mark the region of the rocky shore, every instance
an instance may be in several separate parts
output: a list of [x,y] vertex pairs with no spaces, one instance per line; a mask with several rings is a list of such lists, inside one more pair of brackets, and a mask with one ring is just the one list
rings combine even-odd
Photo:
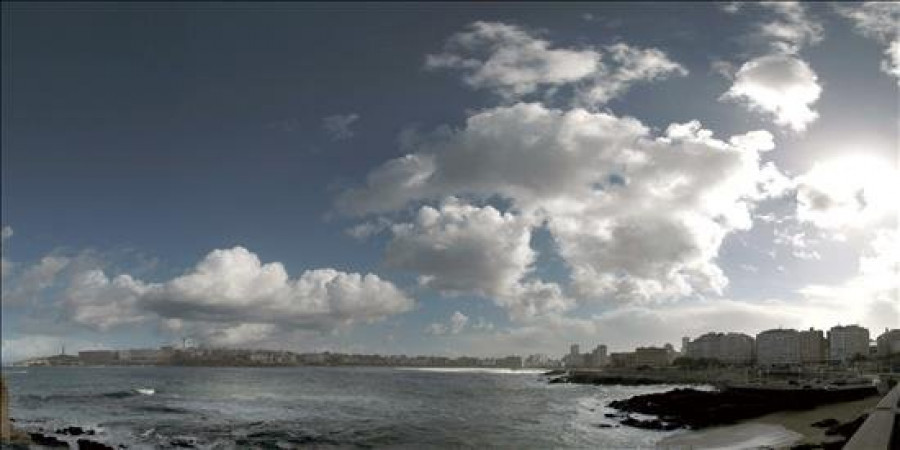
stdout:
[[668,429],[681,428],[700,429],[716,425],[733,424],[743,420],[757,417],[779,411],[811,409],[820,405],[859,399],[877,395],[877,389],[873,387],[831,391],[822,389],[796,390],[778,390],[727,389],[720,391],[702,391],[688,388],[676,389],[668,392],[635,396],[628,399],[610,402],[610,406],[626,413],[638,413],[656,416],[658,419],[643,421],[627,417],[621,422],[626,425],[651,429]]

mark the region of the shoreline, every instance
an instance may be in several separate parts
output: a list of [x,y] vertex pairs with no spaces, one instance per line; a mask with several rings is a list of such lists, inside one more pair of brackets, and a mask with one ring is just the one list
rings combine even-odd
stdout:
[[841,423],[848,423],[871,410],[880,401],[881,397],[873,396],[865,399],[822,405],[809,410],[779,411],[762,416],[743,420],[735,424],[719,426],[677,434],[663,439],[657,444],[657,448],[697,448],[710,447],[739,448],[748,444],[787,449],[805,445],[815,446],[831,443],[839,448],[846,440],[839,435],[825,435],[827,428],[811,426],[814,423],[829,419],[834,419]]

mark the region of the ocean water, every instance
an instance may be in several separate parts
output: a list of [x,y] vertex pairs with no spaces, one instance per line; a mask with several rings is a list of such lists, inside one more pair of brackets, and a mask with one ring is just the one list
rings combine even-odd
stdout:
[[[9,386],[11,415],[20,428],[53,430],[72,425],[99,430],[95,440],[131,448],[165,448],[181,441],[202,448],[291,448],[302,446],[329,448],[437,448],[652,448],[660,440],[675,433],[616,427],[616,421],[605,417],[608,402],[644,393],[667,391],[674,386],[592,386],[548,383],[537,371],[371,368],[219,368],[139,367],[81,368],[47,367],[3,370]],[[600,428],[598,424],[610,424],[614,428]]]

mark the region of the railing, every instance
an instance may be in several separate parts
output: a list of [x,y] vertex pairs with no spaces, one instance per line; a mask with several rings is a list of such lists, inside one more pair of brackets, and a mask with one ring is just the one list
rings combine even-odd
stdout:
[[897,429],[900,418],[900,384],[898,384],[881,400],[845,446],[843,450],[888,450],[900,446],[900,430]]

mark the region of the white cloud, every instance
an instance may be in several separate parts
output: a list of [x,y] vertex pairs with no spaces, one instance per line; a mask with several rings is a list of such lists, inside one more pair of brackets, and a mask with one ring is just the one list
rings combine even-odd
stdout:
[[807,45],[816,44],[822,40],[824,29],[820,23],[808,17],[805,7],[800,2],[774,1],[759,4],[771,10],[777,15],[774,20],[761,24],[758,29],[758,35],[769,41],[774,51],[785,54],[794,54]]
[[567,49],[554,47],[549,41],[539,38],[517,26],[494,22],[474,22],[467,31],[455,34],[447,40],[444,52],[427,56],[425,67],[429,69],[450,69],[463,71],[463,82],[474,88],[491,90],[508,99],[513,99],[536,93],[543,88],[553,89],[566,85],[577,85],[577,102],[592,105],[605,102],[624,93],[635,83],[659,80],[675,75],[687,75],[687,70],[658,49],[641,49],[622,43],[607,46],[602,50],[593,48]]
[[212,251],[185,275],[159,283],[147,283],[124,273],[111,278],[90,255],[73,257],[47,256],[17,276],[9,293],[5,292],[3,297],[37,299],[48,297],[56,305],[65,309],[70,322],[103,332],[121,326],[160,321],[165,330],[183,332],[206,342],[236,344],[242,339],[255,342],[303,330],[328,331],[355,324],[372,322],[410,310],[414,302],[391,283],[371,274],[346,273],[331,269],[307,270],[294,279],[288,276],[282,264],[277,262],[263,264],[255,254],[241,247]]
[[62,303],[69,313],[71,321],[98,330],[105,331],[118,326],[140,323],[148,319],[148,314],[140,309],[140,302],[142,298],[150,289],[147,285],[127,275],[119,275],[110,280],[102,270],[93,269],[75,275],[63,294]]
[[322,124],[323,128],[333,140],[347,140],[354,137],[355,133],[351,127],[353,124],[359,120],[360,116],[354,112],[349,114],[341,114],[333,115],[323,118]]
[[388,266],[417,273],[421,284],[447,295],[470,293],[492,298],[499,305],[507,309],[513,318],[524,319],[539,314],[564,311],[572,305],[555,284],[526,280],[537,255],[530,246],[531,234],[531,222],[522,216],[500,212],[491,206],[477,207],[463,203],[452,197],[443,202],[438,210],[426,205],[419,210],[413,222],[396,224],[391,228],[393,236],[385,251],[385,261]]
[[457,69],[463,71],[465,82],[472,87],[491,89],[505,96],[512,97],[533,93],[541,86],[567,84],[584,78],[595,72],[599,65],[600,55],[591,49],[573,50],[553,48],[549,42],[535,37],[516,26],[495,22],[478,21],[471,24],[467,31],[456,33],[447,40],[444,52],[427,56],[425,67],[431,69]]
[[836,10],[842,15],[853,21],[857,32],[886,46],[885,57],[881,65],[883,71],[895,77],[900,81],[900,40],[898,40],[900,17],[900,4],[893,2],[865,2],[854,4],[847,3],[835,5]]
[[665,79],[673,75],[684,76],[688,74],[687,69],[672,60],[662,51],[654,48],[648,49],[642,49],[619,43],[606,47],[607,53],[613,64],[604,64],[594,77],[592,82],[583,89],[581,101],[589,105],[603,103],[621,95],[629,89],[635,83]]
[[154,285],[142,298],[142,307],[163,317],[216,323],[262,323],[274,324],[287,328],[320,328],[325,329],[362,322],[370,322],[407,311],[412,307],[412,300],[392,284],[372,274],[345,273],[332,269],[307,270],[294,280],[289,277],[281,263],[276,262],[263,264],[255,254],[241,247],[211,252],[187,274],[158,285]]
[[882,221],[897,217],[898,211],[896,193],[900,191],[900,171],[891,167],[891,163],[862,155],[850,155],[842,158],[818,162],[808,172],[797,177],[795,181],[797,188],[797,218],[802,222],[809,223],[821,229],[837,233],[854,229],[863,229],[876,225]]
[[810,123],[818,118],[818,114],[811,106],[817,101],[822,91],[817,75],[806,62],[793,56],[781,54],[774,54],[755,58],[742,65],[735,75],[733,85],[721,98],[742,101],[749,109],[773,115],[776,124],[789,127],[798,132],[804,131]]
[[[776,166],[761,166],[760,154],[773,148],[771,133],[756,131],[721,142],[697,122],[672,125],[662,137],[653,137],[640,121],[577,109],[561,111],[534,104],[519,104],[480,111],[467,118],[465,127],[421,144],[416,152],[388,162],[371,172],[366,186],[344,192],[338,199],[338,208],[352,214],[400,212],[411,202],[434,200],[449,195],[485,200],[497,197],[511,202],[509,212],[466,206],[465,221],[458,212],[423,207],[416,222],[398,226],[399,240],[387,253],[394,266],[421,272],[427,285],[440,290],[475,290],[494,295],[496,303],[509,306],[495,293],[526,269],[535,256],[527,244],[530,230],[545,223],[572,275],[571,286],[582,299],[658,300],[704,292],[720,293],[727,281],[715,261],[725,235],[751,227],[750,210],[754,202],[784,193]],[[564,311],[568,304],[558,286],[520,283],[517,306],[530,303],[536,311]],[[510,313],[527,312],[530,308],[510,309]]]
[[455,311],[451,316],[447,324],[439,323],[432,323],[427,326],[425,330],[426,334],[436,335],[455,334],[461,333],[466,327],[469,321],[469,317],[459,311]]

